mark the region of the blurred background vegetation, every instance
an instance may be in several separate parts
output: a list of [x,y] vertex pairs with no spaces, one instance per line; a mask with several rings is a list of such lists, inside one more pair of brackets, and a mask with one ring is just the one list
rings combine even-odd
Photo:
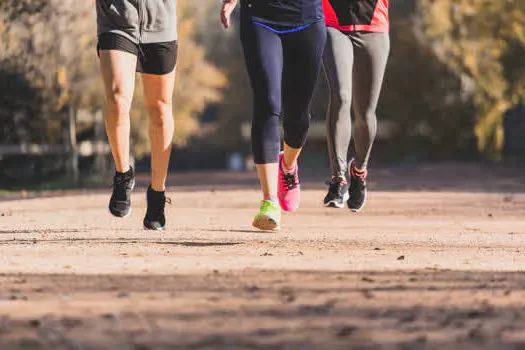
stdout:
[[[374,159],[386,161],[500,160],[506,149],[505,131],[516,140],[525,139],[525,116],[520,103],[525,97],[525,0],[393,0],[391,4],[392,30],[392,50],[379,110],[381,137],[375,150]],[[0,0],[0,145],[48,144],[68,144],[67,116],[73,108],[76,114],[94,115],[105,107],[96,51],[96,33],[94,0]],[[219,0],[178,0],[180,45],[174,106],[176,129],[173,168],[197,168],[201,159],[195,155],[215,155],[237,152],[247,155],[251,152],[241,130],[251,117],[251,95],[236,29],[223,31],[218,22]],[[141,84],[137,84],[132,116],[132,146],[135,159],[147,159],[149,149],[146,117],[142,100]],[[0,179],[19,178],[20,172],[32,174],[49,164],[60,167],[60,157],[49,155],[30,166],[25,163],[27,156],[3,156],[0,160]],[[326,82],[322,74],[312,106],[312,119],[320,124],[324,122],[327,101]],[[99,120],[88,120],[78,124],[75,131],[78,142],[91,138]],[[308,145],[309,151],[325,154],[324,140],[314,141]],[[525,142],[514,142],[507,152],[525,155]],[[9,178],[7,169],[14,164],[21,165]],[[86,162],[80,165],[89,168],[92,163]]]

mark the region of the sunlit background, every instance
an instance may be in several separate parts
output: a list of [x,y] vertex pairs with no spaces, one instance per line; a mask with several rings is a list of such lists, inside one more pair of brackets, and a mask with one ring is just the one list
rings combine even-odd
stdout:
[[[421,162],[492,162],[514,166],[521,164],[525,155],[525,2],[501,0],[393,0],[391,4],[392,28],[392,49],[379,109],[379,134],[371,165],[382,163],[409,164]],[[94,0],[0,0],[0,188],[42,185],[67,186],[99,182],[114,169],[104,131],[104,97],[97,58]],[[176,128],[171,166],[171,171],[212,170],[244,170],[252,168],[249,135],[251,113],[251,93],[240,48],[237,27],[225,32],[220,26],[218,18],[220,0],[178,0],[180,47],[174,105]],[[327,99],[327,84],[321,73],[312,108],[312,124],[309,141],[302,161],[307,168],[327,170],[324,121]],[[148,126],[142,98],[141,84],[137,84],[132,114],[132,151],[138,171],[149,170]]]

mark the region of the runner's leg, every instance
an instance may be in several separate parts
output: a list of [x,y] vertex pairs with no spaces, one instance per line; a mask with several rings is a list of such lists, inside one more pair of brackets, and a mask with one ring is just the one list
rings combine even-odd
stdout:
[[150,230],[164,230],[166,226],[165,206],[166,200],[165,189],[174,132],[174,123],[172,102],[175,80],[175,69],[177,57],[177,41],[141,44],[139,55],[139,68],[142,78],[144,94],[144,100],[149,119],[149,133],[151,149],[151,184],[147,192],[147,211],[143,221],[144,228]]
[[253,101],[254,112],[252,126],[252,149],[264,199],[269,197],[277,198],[277,167],[280,143],[279,119],[281,111],[281,84],[283,60],[282,55],[282,44],[279,35],[269,30],[252,23],[249,18],[241,18],[241,40],[244,52],[246,64],[253,92]]
[[133,95],[135,80],[135,73],[137,61],[137,57],[130,53],[117,50],[99,50],[100,62],[106,95],[106,130],[114,159],[117,172],[127,172],[130,168],[129,158],[130,150],[130,112]]
[[300,189],[299,172],[297,164],[297,160],[305,143],[310,123],[309,105],[313,94],[320,70],[322,54],[325,48],[326,36],[326,28],[323,22],[318,22],[297,32],[287,33],[282,36],[284,57],[284,64],[282,84],[283,88],[283,105],[284,151],[279,169],[279,199],[281,207],[287,211],[294,211],[298,209],[300,204]]
[[348,160],[348,153],[351,137],[351,115],[352,93],[352,80],[354,53],[354,49],[351,41],[348,35],[335,28],[327,27],[328,35],[326,48],[323,57],[323,66],[329,86],[329,105],[326,119],[327,127],[327,140],[332,177],[338,177],[345,178]]
[[109,210],[115,217],[127,217],[131,211],[131,192],[134,186],[134,173],[129,164],[130,142],[129,138],[130,130],[130,110],[134,89],[136,64],[137,66],[136,44],[124,37],[113,33],[104,33],[99,38],[98,45],[102,75],[105,87],[107,104],[106,117],[106,129],[116,167],[116,171],[113,181],[113,190],[109,205]]
[[307,28],[297,32],[283,35],[283,47],[284,65],[282,82],[283,90],[283,117],[284,139],[286,145],[283,160],[286,167],[293,168],[306,141],[310,120],[309,108],[311,100],[320,71],[322,54],[325,48],[326,36],[326,29],[323,22],[317,22]]
[[356,152],[355,163],[356,168],[363,170],[367,168],[372,146],[376,135],[377,125],[376,111],[386,67],[390,49],[389,33],[379,33],[357,32],[350,34],[355,48],[355,65],[353,77],[353,104],[355,119],[355,133],[354,140]]
[[367,197],[367,181],[366,183],[368,161],[376,133],[377,126],[376,111],[389,52],[389,37],[388,33],[355,32],[350,34],[355,48],[355,67],[353,77],[353,103],[355,118],[355,132],[354,140],[356,152],[356,156],[351,165],[350,173],[351,177],[350,182],[348,206],[352,211],[357,212],[361,211],[365,205]]
[[241,9],[241,38],[247,69],[253,92],[253,104],[254,110],[252,126],[252,150],[263,195],[260,210],[254,219],[252,225],[260,230],[276,230],[280,229],[281,210],[277,198],[278,161],[280,146],[279,118],[281,113],[281,86],[283,59],[281,37],[269,29],[254,24],[249,16],[243,15],[246,9]]

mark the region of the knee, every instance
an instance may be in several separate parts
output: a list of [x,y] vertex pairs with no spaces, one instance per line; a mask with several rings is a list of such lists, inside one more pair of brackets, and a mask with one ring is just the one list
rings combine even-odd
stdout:
[[270,119],[275,116],[279,116],[281,112],[281,97],[274,94],[269,93],[259,98],[255,98],[253,106],[254,108],[254,118],[256,122],[260,120]]
[[330,102],[334,107],[339,108],[348,108],[349,110],[352,100],[350,92],[343,90],[336,90],[331,92],[330,97]]
[[279,98],[279,100],[269,97],[265,98],[267,99],[254,101],[254,111],[252,123],[252,137],[269,139],[278,138],[279,129],[279,119],[281,111],[281,103]]
[[354,111],[356,119],[356,122],[359,124],[365,125],[370,127],[376,124],[376,112],[375,110],[370,108],[362,109],[357,106],[355,106]]
[[108,95],[106,99],[107,101],[107,115],[108,119],[117,120],[128,117],[131,109],[132,98],[123,93],[122,91],[117,89],[113,91],[110,95]]
[[252,123],[251,133],[253,138],[260,139],[271,140],[275,139],[279,139],[279,119],[278,115],[274,114],[260,113],[256,113]]
[[163,99],[158,99],[152,102],[146,103],[146,110],[150,116],[156,116],[161,117],[167,114],[171,114],[172,112],[172,100],[171,98],[167,99],[161,98]]
[[285,117],[283,121],[283,125],[285,134],[285,141],[287,145],[293,148],[300,148],[304,146],[310,125],[310,116],[308,112],[302,114],[300,118],[291,118],[285,115]]
[[146,110],[149,116],[151,125],[158,128],[164,128],[173,123],[172,104],[172,99],[159,99],[154,102],[146,104]]
[[356,126],[363,131],[366,131],[370,136],[374,136],[376,132],[377,127],[377,123],[376,112],[373,110],[359,111],[355,110],[356,122]]

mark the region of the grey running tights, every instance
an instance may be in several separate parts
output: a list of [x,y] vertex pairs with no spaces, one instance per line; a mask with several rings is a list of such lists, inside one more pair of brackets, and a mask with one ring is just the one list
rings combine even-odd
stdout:
[[376,110],[390,49],[389,33],[361,32],[343,32],[335,28],[329,27],[326,47],[323,58],[323,65],[330,89],[330,98],[327,116],[327,138],[331,167],[333,176],[345,176],[348,162],[348,151],[352,134],[351,111],[352,105],[355,119],[354,136],[356,166],[361,169],[367,167],[370,154],[376,134],[377,127]]

